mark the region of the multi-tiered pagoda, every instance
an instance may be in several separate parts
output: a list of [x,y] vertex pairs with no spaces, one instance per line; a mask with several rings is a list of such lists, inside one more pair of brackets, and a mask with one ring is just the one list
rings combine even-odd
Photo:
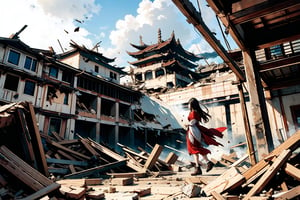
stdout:
[[199,75],[192,70],[198,66],[195,62],[201,58],[192,53],[185,50],[178,39],[176,41],[174,31],[172,32],[171,36],[168,40],[164,41],[161,38],[161,31],[159,28],[158,33],[158,40],[156,44],[148,45],[144,43],[140,35],[140,45],[130,44],[135,48],[139,50],[135,52],[126,52],[131,56],[138,60],[129,63],[135,67],[131,69],[131,74],[133,78],[134,83],[149,91],[159,91],[166,88],[180,87],[184,87],[190,83],[194,81],[199,79]]

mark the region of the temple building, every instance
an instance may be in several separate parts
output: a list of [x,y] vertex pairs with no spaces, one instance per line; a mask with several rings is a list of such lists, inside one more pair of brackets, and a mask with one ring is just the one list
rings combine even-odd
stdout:
[[174,32],[172,32],[170,38],[164,41],[161,37],[161,31],[159,28],[158,33],[158,40],[156,44],[148,45],[144,43],[140,35],[140,45],[130,44],[139,51],[134,52],[126,52],[131,56],[137,60],[129,63],[133,66],[130,71],[131,76],[133,80],[133,84],[139,87],[139,89],[143,89],[149,92],[157,91],[161,91],[167,88],[180,87],[185,87],[190,83],[195,81],[199,79],[199,74],[192,71],[198,66],[195,62],[201,58],[192,53],[185,50],[178,39],[176,41]]

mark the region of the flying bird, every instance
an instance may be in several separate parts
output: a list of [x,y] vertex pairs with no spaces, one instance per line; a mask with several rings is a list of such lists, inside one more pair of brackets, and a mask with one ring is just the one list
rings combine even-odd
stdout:
[[79,32],[79,27],[76,27],[74,30],[74,32]]

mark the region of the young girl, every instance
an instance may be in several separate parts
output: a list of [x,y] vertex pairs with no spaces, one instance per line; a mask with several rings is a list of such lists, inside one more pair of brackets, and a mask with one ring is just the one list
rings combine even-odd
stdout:
[[202,110],[197,99],[195,98],[191,98],[188,104],[190,112],[189,111],[188,121],[189,121],[186,139],[187,141],[187,149],[189,153],[193,155],[195,160],[196,166],[195,172],[190,175],[201,175],[202,171],[200,167],[199,154],[201,154],[203,158],[207,163],[207,167],[206,172],[210,171],[213,167],[214,164],[208,159],[207,154],[212,152],[206,148],[209,145],[223,145],[219,143],[215,140],[215,136],[222,138],[223,136],[222,132],[227,128],[223,127],[215,129],[212,128],[208,129],[200,125],[200,122],[208,122],[210,117],[209,113]]

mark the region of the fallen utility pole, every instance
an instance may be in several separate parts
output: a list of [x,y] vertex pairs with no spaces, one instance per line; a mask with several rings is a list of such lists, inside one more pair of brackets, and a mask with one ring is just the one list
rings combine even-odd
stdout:
[[174,3],[178,8],[187,18],[189,23],[192,23],[197,30],[203,35],[206,40],[211,46],[231,69],[236,75],[241,82],[243,82],[246,80],[244,72],[243,72],[235,62],[228,54],[226,50],[224,48],[212,33],[206,25],[202,19],[201,14],[198,12],[196,10],[192,4],[189,0],[172,0]]

